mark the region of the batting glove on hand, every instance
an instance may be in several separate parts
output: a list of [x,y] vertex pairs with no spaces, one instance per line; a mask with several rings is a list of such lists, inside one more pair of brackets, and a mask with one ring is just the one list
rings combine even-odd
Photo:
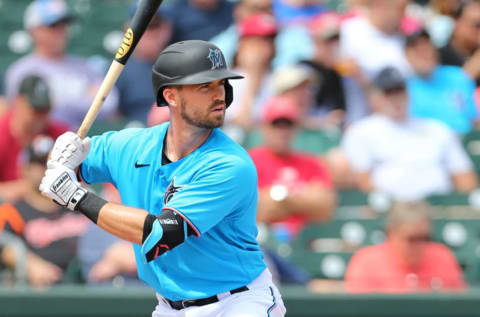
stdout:
[[58,137],[55,143],[53,148],[49,159],[47,165],[49,168],[53,168],[59,165],[62,165],[73,170],[73,169],[77,168],[86,157],[88,153],[90,145],[90,138],[86,138],[82,140],[78,135],[70,131],[65,133]]
[[48,168],[39,187],[40,191],[59,205],[64,206],[73,211],[80,200],[87,194],[87,190],[82,187],[77,180],[75,173],[72,169],[60,165],[54,168]]

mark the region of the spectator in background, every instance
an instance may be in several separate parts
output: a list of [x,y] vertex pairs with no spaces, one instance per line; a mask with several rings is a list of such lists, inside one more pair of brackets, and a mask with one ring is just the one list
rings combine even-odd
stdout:
[[292,151],[291,145],[294,135],[302,119],[296,100],[288,97],[277,97],[268,101],[263,110],[262,134],[264,142],[262,146],[251,149],[249,152],[256,166],[258,175],[259,199],[257,221],[271,226],[285,240],[289,241],[301,230],[306,223],[317,221],[325,221],[329,219],[335,207],[335,195],[329,171],[323,161],[309,154]]
[[408,90],[410,97],[410,112],[413,116],[436,119],[441,121],[448,125],[453,131],[459,134],[466,134],[471,130],[478,119],[478,111],[474,101],[475,84],[471,78],[462,68],[455,66],[444,66],[438,64],[438,55],[436,49],[433,45],[427,32],[422,29],[408,36],[406,47],[406,55],[414,73],[407,81]]
[[258,110],[264,101],[268,92],[268,86],[271,79],[271,62],[275,55],[275,47],[274,42],[277,31],[277,27],[272,15],[268,14],[259,13],[244,18],[238,26],[238,30],[240,37],[238,48],[233,67],[233,70],[245,76],[246,80],[242,81],[232,82],[235,99],[229,108],[226,115],[227,120],[245,130],[249,130],[254,123],[254,119]]
[[[131,244],[122,240],[90,223],[86,231],[79,240],[78,244],[77,257],[80,265],[83,278],[88,284],[92,284],[106,286],[112,286],[112,284],[120,283],[123,285],[140,285],[141,283],[137,276],[137,272],[134,252]],[[102,197],[110,202],[121,203],[121,198],[117,189],[111,183],[105,183],[102,189]]]
[[257,14],[267,14],[272,15],[271,0],[239,0],[235,7],[233,16],[235,21],[226,29],[209,40],[211,42],[219,47],[224,54],[225,59],[231,68],[234,61],[236,55],[239,38],[238,26],[247,17]]
[[338,53],[339,49],[340,29],[341,19],[339,14],[332,12],[321,14],[312,20],[311,25],[312,38],[315,44],[315,54],[312,60],[301,61],[302,63],[311,67],[319,84],[315,97],[315,106],[317,111],[324,115],[326,124],[339,125],[345,118],[346,103],[344,86],[343,82],[345,79],[337,70],[339,59]]
[[385,242],[377,245],[365,247],[356,252],[351,259],[348,265],[345,277],[345,284],[347,292],[356,293],[379,292],[396,293],[441,291],[461,291],[467,288],[461,269],[454,255],[445,245],[431,241],[431,223],[432,219],[431,212],[424,203],[396,203],[388,215],[386,226],[387,238]]
[[[30,34],[33,40],[34,47],[32,53],[19,59],[8,68],[5,81],[7,97],[11,100],[17,94],[20,82],[28,75],[35,74],[42,76],[47,82],[51,90],[52,104],[52,115],[54,119],[64,121],[74,129],[80,125],[104,77],[92,71],[84,59],[67,55],[66,50],[68,39],[68,24],[73,18],[63,0],[35,0],[26,8],[24,16],[24,27]],[[99,118],[110,118],[117,109],[118,93],[113,89],[100,109]]]
[[318,111],[315,107],[314,93],[319,85],[324,84],[323,78],[320,83],[316,82],[312,70],[305,66],[297,64],[276,69],[273,74],[271,83],[270,90],[272,96],[284,96],[296,100],[297,104],[298,110],[302,119],[299,123],[302,128],[311,129],[320,129],[325,127],[325,118],[324,113]]
[[230,26],[233,21],[233,15],[234,5],[231,1],[221,0],[180,0],[174,1],[169,5],[161,8],[173,23],[173,34],[171,39],[171,43],[186,40],[205,40],[207,41]]
[[480,46],[480,0],[470,0],[461,3],[455,15],[455,26],[451,37],[447,45],[443,47],[439,50],[440,56],[440,63],[446,65],[452,65],[462,67],[480,84],[480,52],[478,49]]
[[0,199],[8,201],[12,201],[20,198],[28,188],[25,180],[21,178],[21,166],[20,155],[22,151],[33,139],[36,135],[43,134],[47,135],[54,139],[69,129],[63,124],[50,120],[50,113],[51,105],[49,91],[47,84],[42,78],[32,75],[23,79],[17,93],[11,100],[11,105],[7,113],[0,117]]
[[[470,161],[456,136],[447,126],[435,120],[411,117],[408,113],[409,97],[406,90],[406,84],[400,72],[393,68],[385,68],[374,80],[375,89],[374,94],[378,94],[379,106],[379,112],[371,115],[357,122],[347,129],[342,140],[342,148],[352,167],[357,187],[365,192],[378,191],[388,195],[397,200],[419,200],[433,194],[444,194],[454,190],[461,192],[468,192],[476,188],[477,180]],[[431,97],[440,99],[439,95]]]
[[443,47],[448,43],[456,24],[455,20],[463,0],[429,0],[429,6],[425,7],[424,21],[425,27],[432,36],[432,41],[436,47]]
[[285,26],[291,23],[301,22],[307,20],[320,13],[326,10],[325,5],[323,1],[313,0],[273,0],[273,8],[274,14],[279,23],[283,26]]
[[361,16],[361,15],[366,16],[368,11],[368,2],[371,0],[345,0],[343,4],[346,4],[346,11],[343,15],[343,19],[348,19],[356,17]]
[[123,283],[129,285],[142,285],[137,276],[137,272],[134,252],[131,244],[121,240],[91,223],[86,232],[79,240],[78,250],[77,254],[81,267],[82,275],[85,281],[89,284],[112,286],[116,278],[121,277]]
[[[39,192],[39,186],[46,169],[47,156],[53,145],[53,140],[46,136],[37,136],[25,151],[24,156],[27,163],[24,170],[27,187],[27,192],[23,198],[11,204],[0,205],[0,228],[21,238],[27,248],[26,267],[28,282],[34,286],[46,286],[61,281],[65,272],[76,252],[77,240],[86,230],[89,220],[81,214],[74,213],[54,203]],[[13,269],[17,264],[13,246],[7,245],[0,253],[1,262]]]
[[[118,80],[116,84],[119,94],[119,111],[124,118],[129,121],[137,121],[141,123],[146,124],[148,114],[155,102],[155,97],[151,88],[151,70],[154,63],[159,54],[165,47],[169,41],[172,33],[172,29],[171,22],[158,10],[157,13],[152,19],[141,38]],[[132,17],[138,5],[136,4],[130,8],[130,18]]]
[[342,24],[340,35],[340,53],[344,60],[342,64],[346,65],[350,64],[350,67],[343,67],[346,71],[341,75],[353,77],[355,80],[346,83],[347,101],[347,123],[353,122],[369,114],[371,110],[369,106],[366,91],[369,82],[383,67],[393,66],[399,69],[403,74],[408,74],[409,66],[404,53],[404,45],[405,39],[400,30],[408,0],[369,0],[367,4],[367,16],[362,15],[349,19]]

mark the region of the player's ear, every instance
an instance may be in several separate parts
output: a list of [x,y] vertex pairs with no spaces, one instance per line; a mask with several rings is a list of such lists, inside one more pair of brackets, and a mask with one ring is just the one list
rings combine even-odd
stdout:
[[177,90],[172,87],[165,87],[167,88],[163,89],[163,96],[166,102],[171,106],[175,107],[177,104]]

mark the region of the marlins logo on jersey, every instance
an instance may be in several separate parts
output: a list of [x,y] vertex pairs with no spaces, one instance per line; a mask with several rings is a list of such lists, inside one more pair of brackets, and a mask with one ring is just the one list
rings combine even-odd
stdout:
[[163,201],[165,206],[174,195],[176,193],[182,188],[186,186],[184,185],[180,185],[176,186],[175,181],[175,177],[173,177],[171,182],[168,186],[164,194],[164,199]]
[[222,57],[221,51],[218,49],[209,49],[209,55],[206,57],[211,61],[212,65],[211,70],[216,69],[224,66],[224,63]]

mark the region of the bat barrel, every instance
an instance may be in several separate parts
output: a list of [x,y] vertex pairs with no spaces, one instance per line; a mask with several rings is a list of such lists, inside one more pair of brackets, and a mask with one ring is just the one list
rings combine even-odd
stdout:
[[96,94],[94,99],[77,133],[82,139],[87,135],[104,101],[110,92],[113,86],[117,80],[129,58],[153,17],[156,13],[163,0],[141,0],[134,15],[130,26],[126,31],[123,39],[112,63],[99,89]]
[[159,7],[163,0],[141,0],[132,20],[130,26],[125,33],[123,40],[115,56],[115,60],[121,64],[125,65],[151,20],[156,13]]

